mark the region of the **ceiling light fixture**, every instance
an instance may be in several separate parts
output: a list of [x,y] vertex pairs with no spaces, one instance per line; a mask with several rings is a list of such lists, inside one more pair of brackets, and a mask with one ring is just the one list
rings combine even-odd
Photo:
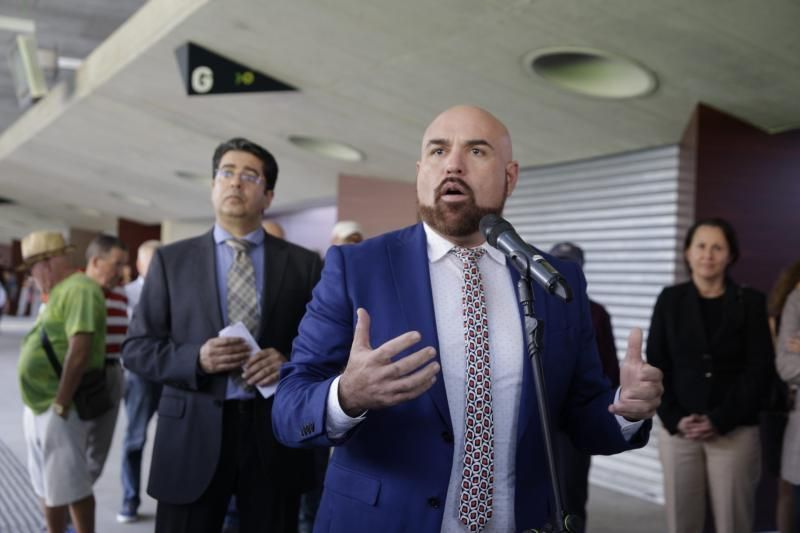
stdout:
[[59,70],[76,70],[82,65],[83,60],[78,58],[59,56],[57,48],[38,48],[37,52],[38,62],[43,70],[56,72]]
[[[95,217],[99,217],[103,214],[100,211],[94,208],[75,205],[68,203],[63,205],[70,211],[76,211],[86,216]],[[37,216],[44,218],[44,215],[37,213]]]
[[341,142],[311,136],[297,135],[289,135],[288,140],[294,145],[311,152],[330,158],[345,161],[355,162],[365,160],[366,156],[363,152],[351,146]]
[[79,58],[60,56],[57,59],[57,64],[59,69],[68,70],[76,70],[83,64],[83,60]]
[[131,204],[143,207],[151,207],[154,205],[152,201],[148,199],[141,197],[118,192],[110,192],[109,195],[119,200],[121,200]]
[[207,174],[202,174],[197,172],[179,169],[174,171],[174,175],[180,179],[186,181],[196,183],[200,183],[210,185],[213,180],[211,176]]
[[20,18],[18,17],[4,16],[0,15],[0,30],[2,30],[17,33],[35,33],[35,21],[31,19]]
[[581,47],[559,47],[535,50],[525,55],[523,61],[523,68],[529,73],[561,89],[587,96],[608,99],[623,99],[640,97],[651,93],[657,88],[658,82],[655,74],[635,61],[596,49]]
[[93,208],[85,207],[78,207],[77,210],[82,214],[87,216],[96,218],[101,216],[101,212],[98,210]]

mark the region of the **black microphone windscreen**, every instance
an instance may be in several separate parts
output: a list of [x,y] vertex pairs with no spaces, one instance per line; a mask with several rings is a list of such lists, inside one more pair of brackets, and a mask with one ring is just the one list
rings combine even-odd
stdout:
[[497,238],[504,232],[512,228],[511,224],[501,217],[494,214],[483,216],[479,223],[479,228],[489,244],[494,247],[496,246]]

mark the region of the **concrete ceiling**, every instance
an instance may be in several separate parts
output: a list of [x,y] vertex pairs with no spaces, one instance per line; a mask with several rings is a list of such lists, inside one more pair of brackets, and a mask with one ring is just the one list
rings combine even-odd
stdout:
[[[800,126],[800,5],[794,0],[704,0],[439,0],[375,1],[150,0],[87,58],[72,80],[57,87],[0,135],[0,196],[16,201],[14,209],[0,205],[0,243],[53,221],[76,227],[107,229],[118,215],[147,223],[209,216],[210,156],[217,142],[242,134],[273,150],[281,168],[274,207],[284,209],[335,198],[338,173],[347,173],[412,181],[422,130],[437,113],[456,103],[474,103],[488,108],[509,125],[516,156],[525,167],[678,142],[695,104],[702,101],[771,132]],[[659,88],[649,96],[625,101],[608,101],[564,93],[531,76],[522,64],[530,50],[563,45],[599,48],[640,62],[658,74]],[[173,51],[189,40],[299,88],[298,92],[186,97]],[[367,160],[349,164],[305,152],[287,142],[291,134],[315,135],[340,140],[364,151]],[[177,175],[199,175],[195,181]]]
[[[8,59],[14,46],[16,35],[34,33],[40,49],[56,51],[61,58],[81,60],[86,57],[144,4],[145,0],[51,0],[1,0],[0,5],[0,132],[10,126],[24,111],[16,99],[10,65]],[[72,69],[62,69],[48,73],[50,85],[62,81],[69,81],[73,73]],[[31,32],[25,27],[30,26]]]

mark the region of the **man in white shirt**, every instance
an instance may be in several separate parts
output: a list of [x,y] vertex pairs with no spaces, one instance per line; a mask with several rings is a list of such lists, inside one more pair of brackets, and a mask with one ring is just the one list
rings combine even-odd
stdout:
[[128,301],[128,316],[131,317],[135,308],[139,301],[146,274],[151,260],[155,250],[161,246],[161,242],[157,240],[148,240],[139,245],[137,252],[136,266],[138,274],[136,279],[126,284],[124,288]]
[[[486,244],[477,224],[486,214],[500,214],[518,179],[518,163],[513,160],[509,132],[494,116],[479,108],[459,105],[440,114],[425,131],[416,174],[420,224],[348,247],[332,247],[295,343],[291,362],[283,368],[273,413],[273,426],[278,439],[292,446],[336,446],[328,470],[317,525],[332,531],[416,531],[515,531],[543,526],[552,516],[552,501],[530,363],[527,357],[515,287],[518,276],[507,264],[504,255]],[[580,449],[597,454],[609,454],[644,445],[662,392],[661,373],[641,360],[641,331],[632,333],[618,391],[611,390],[601,373],[582,274],[577,266],[552,259],[577,294],[570,305],[554,299],[535,286],[537,316],[544,322],[543,361],[551,416]]]

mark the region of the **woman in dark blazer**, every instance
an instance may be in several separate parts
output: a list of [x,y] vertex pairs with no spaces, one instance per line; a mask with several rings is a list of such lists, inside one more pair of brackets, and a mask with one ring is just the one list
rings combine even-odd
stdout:
[[775,358],[767,320],[765,297],[757,291],[737,285],[728,275],[728,269],[739,256],[738,244],[733,228],[723,219],[707,219],[694,224],[686,236],[683,254],[691,276],[691,281],[663,289],[656,303],[647,344],[648,362],[664,372],[664,394],[658,412],[663,428],[659,436],[659,451],[664,473],[664,489],[669,532],[703,532],[707,485],[717,530],[731,533],[752,531],[755,492],[761,470],[758,419],[761,399]]

